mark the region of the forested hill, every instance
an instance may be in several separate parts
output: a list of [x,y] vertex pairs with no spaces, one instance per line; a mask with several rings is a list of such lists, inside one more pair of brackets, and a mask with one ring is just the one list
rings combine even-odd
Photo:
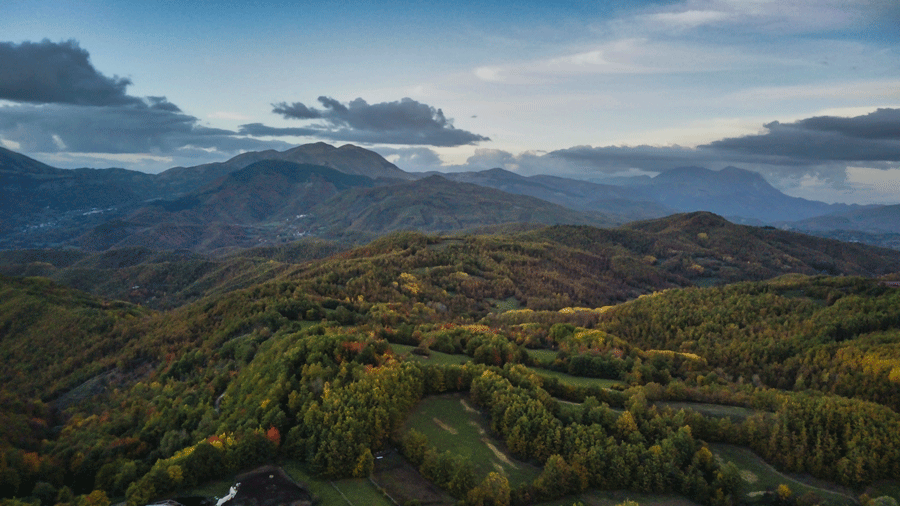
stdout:
[[[900,271],[900,253],[733,224],[707,213],[692,213],[608,231],[585,226],[559,226],[502,235],[427,235],[409,232],[391,234],[365,246],[310,262],[291,263],[289,250],[263,249],[232,265],[235,280],[249,267],[245,285],[220,284],[195,301],[159,313],[123,302],[110,302],[40,279],[0,278],[0,345],[9,365],[1,379],[0,497],[10,506],[41,501],[50,504],[144,504],[263,463],[284,462],[326,481],[374,473],[377,452],[398,449],[404,476],[429,480],[465,504],[538,504],[568,495],[620,490],[679,495],[703,505],[734,505],[762,498],[765,504],[808,504],[828,487],[809,487],[793,496],[774,486],[741,482],[747,463],[728,456],[719,444],[753,449],[784,472],[808,473],[856,496],[890,494],[900,470],[898,290],[871,277]],[[44,255],[47,261],[125,269],[140,268],[142,258],[178,265],[177,255],[158,257],[146,251],[136,257]],[[486,425],[483,434],[440,448],[445,426],[473,409]],[[456,411],[427,415],[424,427],[413,420],[418,405],[452,392]],[[455,451],[476,446],[493,455],[485,468]],[[705,403],[679,412],[666,403]],[[497,471],[512,459],[519,472]],[[739,409],[740,416],[720,416],[726,408]]]
[[[212,258],[186,252],[157,252],[144,248],[121,248],[93,254],[71,251],[38,250],[0,252],[0,273],[10,275],[39,275],[100,296],[161,308],[175,307],[207,295],[245,287],[277,277],[306,277],[321,274],[327,279],[340,279],[339,290],[354,277],[357,284],[363,280],[382,291],[382,301],[399,294],[389,289],[396,276],[405,270],[421,278],[421,282],[447,292],[442,304],[469,290],[497,300],[513,297],[528,307],[543,308],[561,304],[595,306],[624,301],[663,288],[766,279],[787,273],[876,276],[900,270],[900,252],[765,228],[736,225],[710,213],[698,212],[632,224],[612,229],[562,225],[521,232],[499,232],[491,234],[430,236],[411,232],[396,233],[323,262],[299,266],[343,251],[347,245],[310,238],[286,245],[245,250],[226,257]],[[470,277],[461,284],[463,274]],[[482,300],[475,305],[491,304]]]

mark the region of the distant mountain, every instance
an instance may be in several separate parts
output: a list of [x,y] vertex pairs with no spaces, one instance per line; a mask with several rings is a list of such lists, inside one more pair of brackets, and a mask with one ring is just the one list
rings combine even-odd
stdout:
[[191,167],[176,167],[163,172],[158,175],[159,184],[174,192],[183,192],[206,185],[229,173],[242,169],[254,163],[264,160],[278,160],[301,164],[325,166],[347,174],[366,176],[371,179],[410,180],[411,176],[373,151],[348,144],[337,148],[328,144],[320,142],[300,146],[281,152],[273,150],[243,153],[225,162],[207,164]]
[[845,206],[833,206],[820,202],[787,196],[770,185],[762,176],[757,173],[734,167],[727,167],[719,171],[696,167],[684,167],[663,172],[652,179],[645,189],[661,204],[683,212],[708,211],[733,219],[757,220],[763,223],[799,220],[828,213]]
[[[766,182],[759,174],[732,167],[717,171],[694,167],[670,170],[650,179],[622,180],[623,185],[602,184],[547,175],[526,177],[503,169],[414,177],[374,152],[351,145],[337,147],[315,142],[284,151],[247,152],[224,162],[174,168],[157,175],[119,169],[58,169],[5,149],[0,151],[0,249],[79,247],[95,251],[123,247],[141,247],[209,252],[276,244],[313,234],[357,242],[394,230],[446,231],[525,224],[577,224],[608,225],[662,217],[678,212],[709,211],[743,224],[775,224],[844,239],[849,227],[867,227],[849,239],[894,247],[896,237],[878,223],[898,223],[895,210],[874,211],[855,206],[833,205],[786,196]],[[825,229],[846,231],[839,236]],[[810,220],[830,213],[834,217]]]
[[817,236],[831,238],[848,242],[861,243],[894,249],[900,249],[900,205],[888,205],[886,206],[867,206],[863,208],[856,208],[839,212],[792,222],[784,222],[776,225],[783,229],[799,231]]
[[525,177],[500,168],[482,171],[440,174],[444,177],[453,181],[469,183],[501,190],[508,193],[530,196],[572,209],[581,211],[598,212],[615,217],[622,222],[640,219],[647,219],[665,216],[676,211],[656,203],[648,193],[639,189],[624,188],[619,186],[592,183],[586,181],[546,175]]
[[307,214],[314,206],[343,191],[355,187],[370,187],[375,183],[368,177],[343,173],[327,167],[276,160],[263,160],[228,174],[206,187],[172,201],[156,201],[140,209],[123,220],[98,226],[79,239],[79,245],[90,250],[103,250],[113,247],[138,246],[167,249],[185,249],[205,251],[234,247],[250,247],[283,239],[295,239],[306,235],[310,221]]
[[[304,145],[284,152],[270,151],[245,153],[223,163],[177,168],[155,175],[121,169],[58,169],[0,147],[0,249],[19,249],[71,246],[75,239],[87,233],[77,244],[98,248],[108,247],[146,227],[149,222],[166,230],[150,236],[169,238],[153,247],[181,247],[204,230],[203,219],[234,211],[239,219],[229,223],[208,224],[208,228],[217,229],[222,245],[232,242],[246,246],[254,235],[241,227],[247,222],[240,215],[266,215],[267,199],[259,194],[294,187],[275,178],[265,182],[258,182],[256,189],[235,191],[235,184],[221,179],[261,161],[272,160],[301,165],[317,165],[347,176],[364,177],[368,180],[401,181],[409,179],[407,174],[374,152],[350,145],[337,148],[321,143]],[[164,224],[162,219],[152,219],[136,222],[129,217],[152,202],[156,212],[170,213],[180,206],[180,211],[192,208],[191,197],[199,204],[207,201],[207,211]],[[289,202],[304,200],[314,203],[333,195],[333,191],[303,197],[301,192],[286,197]],[[211,195],[218,192],[225,201],[217,202]],[[141,213],[146,217],[154,211],[145,209]],[[335,189],[344,190],[344,183],[337,183]],[[278,186],[266,190],[267,183]],[[224,187],[212,188],[221,181]],[[334,182],[348,180],[335,177]],[[236,201],[243,198],[244,205]]]
[[852,209],[792,222],[784,225],[785,228],[804,231],[858,231],[873,234],[900,234],[900,205],[888,205],[884,206],[872,206],[859,209]]
[[680,212],[707,211],[728,217],[738,222],[761,225],[784,221],[800,220],[850,208],[844,205],[834,205],[787,196],[772,186],[758,173],[732,167],[716,171],[698,167],[685,167],[664,172],[653,178],[646,177],[601,179],[596,182],[545,175],[526,177],[498,168],[477,172],[447,173],[442,176],[455,181],[467,182],[516,194],[532,196],[576,210],[599,212],[627,221],[657,218]]
[[64,169],[57,169],[21,154],[12,151],[4,148],[0,147],[0,175],[4,176],[28,174],[36,175],[41,174],[52,175],[56,175]]
[[84,229],[127,214],[149,199],[161,197],[154,183],[154,176],[140,172],[121,169],[80,169],[68,170],[54,168],[20,154],[0,148],[0,248],[16,248],[61,245]]
[[[633,267],[638,271],[650,266],[681,275],[700,284],[730,282],[749,279],[766,279],[785,273],[824,274],[882,275],[900,269],[900,252],[859,244],[854,244],[766,227],[759,227],[734,224],[719,216],[708,212],[694,212],[674,215],[659,219],[635,222],[613,229],[584,229],[583,234],[572,234],[567,239],[560,235],[553,235],[553,239],[566,242],[574,247],[588,248],[592,244],[603,244],[629,251],[632,258],[642,259]],[[556,229],[551,228],[541,233],[547,234]]]
[[508,193],[467,183],[454,182],[440,176],[431,176],[420,180],[372,189],[355,189],[337,196],[313,210],[317,223],[327,235],[349,232],[379,234],[396,230],[441,231],[462,230],[489,225],[524,222],[529,223],[552,224],[562,223],[575,224],[612,225],[613,221],[599,214],[578,212],[536,198]]

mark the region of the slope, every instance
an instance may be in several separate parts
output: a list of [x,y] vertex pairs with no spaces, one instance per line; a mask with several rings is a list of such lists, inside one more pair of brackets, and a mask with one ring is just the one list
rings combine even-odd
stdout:
[[197,251],[210,251],[239,247],[253,247],[261,244],[294,240],[308,233],[307,213],[317,204],[338,193],[352,187],[373,185],[372,180],[366,177],[346,174],[327,167],[274,160],[264,160],[230,173],[201,189],[173,201],[156,201],[120,221],[103,224],[79,239],[79,246],[94,250],[103,250],[115,247],[139,246],[160,249],[189,249]]
[[560,223],[609,225],[612,221],[600,215],[576,212],[532,197],[520,196],[471,184],[453,182],[439,176],[431,176],[417,181],[365,190],[356,190],[337,196],[313,210],[317,224],[328,235],[336,235],[349,232],[376,235],[395,230],[415,230],[427,232],[459,230],[489,225],[520,222],[550,224]]
[[758,173],[732,167],[716,171],[698,167],[684,167],[663,172],[652,179],[646,188],[658,202],[683,212],[706,211],[721,215],[750,221],[755,220],[765,223],[788,220],[799,220],[832,212],[837,208],[824,203],[787,196],[773,187]]

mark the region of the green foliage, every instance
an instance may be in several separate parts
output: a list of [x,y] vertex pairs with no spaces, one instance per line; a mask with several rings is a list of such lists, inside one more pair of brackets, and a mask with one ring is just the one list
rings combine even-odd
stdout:
[[[171,268],[172,284],[206,294],[198,280],[207,278],[210,295],[162,313],[120,302],[110,302],[40,279],[0,278],[0,349],[9,359],[0,380],[0,496],[71,503],[123,496],[134,505],[217,476],[281,458],[297,459],[317,475],[331,478],[369,475],[379,452],[396,443],[424,475],[471,504],[530,503],[592,488],[677,493],[703,504],[727,504],[736,500],[737,470],[713,459],[706,443],[718,441],[747,446],[778,467],[857,487],[900,475],[899,385],[900,381],[900,292],[867,279],[793,276],[710,288],[669,289],[612,307],[601,307],[662,289],[688,285],[699,280],[694,264],[719,277],[763,277],[777,269],[805,271],[814,260],[842,269],[866,262],[833,252],[831,261],[787,245],[759,242],[762,232],[740,228],[739,240],[695,216],[687,220],[605,231],[583,227],[559,227],[505,236],[434,237],[402,232],[321,262],[288,265],[290,250],[262,250],[211,266],[195,258],[180,260],[139,251],[53,261],[112,272],[145,267],[150,280]],[[402,430],[408,416],[425,395],[466,392],[489,417],[490,432],[516,457],[542,467],[527,479],[483,469],[441,446],[437,436]],[[742,407],[740,416],[724,417],[711,410],[675,410],[699,402]],[[728,272],[758,252],[769,254],[742,271]]]

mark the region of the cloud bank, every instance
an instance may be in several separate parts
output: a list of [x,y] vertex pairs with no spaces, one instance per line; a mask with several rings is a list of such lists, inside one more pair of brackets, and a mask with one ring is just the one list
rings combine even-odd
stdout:
[[420,151],[414,153],[396,152],[398,166],[406,170],[478,171],[498,167],[524,175],[553,174],[586,179],[600,179],[612,175],[640,173],[658,173],[681,167],[698,166],[716,170],[731,165],[761,173],[773,184],[784,190],[799,189],[815,183],[832,189],[848,191],[852,189],[848,172],[858,172],[860,167],[865,167],[871,180],[872,171],[893,173],[900,169],[900,109],[882,108],[868,114],[853,117],[817,116],[786,123],[776,121],[764,124],[760,134],[723,139],[693,148],[680,146],[578,146],[547,152],[525,152],[517,154],[495,149],[479,149],[462,164],[435,167],[434,158]]
[[331,140],[375,144],[427,145],[441,147],[463,146],[491,140],[484,136],[454,127],[451,120],[445,116],[442,110],[409,98],[404,98],[399,101],[370,104],[361,98],[354,99],[346,105],[330,97],[320,96],[318,100],[322,108],[311,107],[299,102],[289,103],[284,102],[273,104],[272,112],[291,120],[319,120],[303,128],[274,128],[259,124],[242,125],[240,132],[257,136],[276,136],[309,135]]
[[142,105],[142,100],[127,95],[126,88],[133,83],[126,78],[104,76],[91,65],[88,52],[80,47],[75,40],[57,43],[44,40],[38,43],[24,42],[20,44],[0,43],[0,94],[0,98],[13,101],[39,104],[52,103],[99,106]]
[[92,66],[88,52],[72,40],[56,43],[45,40],[41,42],[0,43],[0,99],[14,103],[0,108],[0,138],[16,144],[21,151],[40,153],[146,154],[207,159],[216,152],[232,154],[247,150],[286,149],[291,145],[278,141],[254,139],[229,130],[201,126],[199,119],[184,112],[164,96],[137,97],[127,94],[127,87],[133,83],[127,78],[105,76]]

